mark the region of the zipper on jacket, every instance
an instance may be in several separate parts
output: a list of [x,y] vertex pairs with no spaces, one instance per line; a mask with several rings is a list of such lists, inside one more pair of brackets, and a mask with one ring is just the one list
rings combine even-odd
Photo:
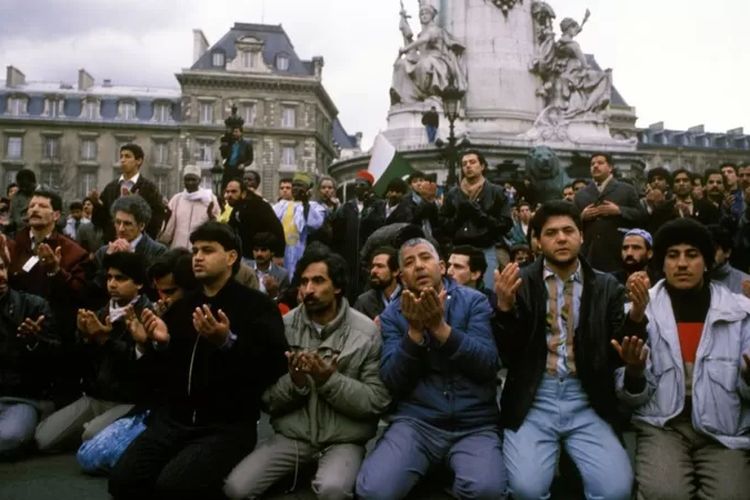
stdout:
[[[189,369],[187,389],[187,395],[191,396],[192,379],[195,357],[200,336],[196,331],[196,339],[193,347]],[[197,409],[194,409],[192,417],[192,423],[195,424],[196,420]]]

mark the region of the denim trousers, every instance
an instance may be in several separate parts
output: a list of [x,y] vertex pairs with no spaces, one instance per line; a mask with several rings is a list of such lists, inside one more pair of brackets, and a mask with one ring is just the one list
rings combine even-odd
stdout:
[[550,490],[561,445],[562,445],[581,473],[586,499],[630,499],[633,482],[633,472],[627,453],[612,429],[592,408],[579,380],[574,377],[559,377],[545,374],[539,386],[533,403],[522,425],[515,431],[505,429],[503,451],[508,474],[510,491],[515,499],[544,499],[550,497]]
[[487,268],[483,277],[483,279],[485,286],[488,290],[494,290],[494,271],[498,268],[498,264],[497,251],[495,245],[489,247],[482,250],[485,256],[485,259],[487,264]]
[[371,453],[365,460],[358,474],[356,488],[357,498],[392,500],[404,498],[434,464],[445,463],[455,472],[452,494],[457,498],[496,499],[505,497],[507,483],[501,448],[501,438],[497,427],[490,425],[462,431],[446,431],[415,419],[401,418],[391,423]]

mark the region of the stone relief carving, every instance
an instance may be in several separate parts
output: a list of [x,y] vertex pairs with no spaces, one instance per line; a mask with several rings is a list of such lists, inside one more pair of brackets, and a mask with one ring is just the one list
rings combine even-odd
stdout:
[[401,18],[399,28],[403,36],[404,43],[395,62],[390,93],[391,105],[420,102],[430,97],[438,97],[451,84],[463,91],[467,89],[466,69],[461,57],[466,47],[436,23],[437,9],[420,1],[419,15],[421,30],[415,40],[408,21],[408,16],[402,4],[400,14]]
[[604,122],[604,113],[610,101],[612,83],[611,78],[611,70],[602,71],[591,66],[575,38],[582,30],[590,15],[588,9],[581,24],[571,18],[565,18],[560,22],[561,35],[556,41],[552,22],[556,17],[552,8],[544,1],[535,1],[532,5],[532,10],[537,48],[537,53],[529,70],[541,78],[543,83],[537,93],[544,99],[546,107],[538,119],[542,125],[553,125],[567,122],[576,118],[587,118]]

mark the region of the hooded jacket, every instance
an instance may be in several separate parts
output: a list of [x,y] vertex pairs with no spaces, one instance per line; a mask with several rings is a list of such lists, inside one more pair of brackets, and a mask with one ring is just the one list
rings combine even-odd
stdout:
[[318,386],[308,377],[308,385],[303,389],[298,388],[292,381],[288,372],[263,394],[264,405],[271,416],[271,423],[275,430],[288,438],[310,442],[314,445],[323,446],[340,443],[364,443],[375,435],[379,417],[388,407],[390,397],[378,374],[381,346],[380,336],[376,325],[367,317],[350,307],[346,299],[342,297],[337,316],[318,333],[302,304],[284,316],[286,338],[289,344],[311,349],[326,347],[339,351],[337,369],[324,384]]

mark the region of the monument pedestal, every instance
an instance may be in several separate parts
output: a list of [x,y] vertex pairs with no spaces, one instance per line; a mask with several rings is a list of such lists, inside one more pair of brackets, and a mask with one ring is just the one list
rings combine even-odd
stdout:
[[[429,110],[431,106],[435,106],[440,118],[437,137],[447,141],[449,134],[449,123],[444,113],[441,100],[429,99],[421,103],[401,104],[391,106],[387,118],[388,128],[382,133],[397,150],[421,148],[429,145],[425,127],[422,123],[422,114]],[[460,118],[454,124],[454,133],[458,138],[466,135],[466,122]]]
[[556,148],[591,150],[634,150],[637,144],[637,138],[625,139],[616,139],[611,136],[608,122],[605,117],[594,115],[586,115],[571,119],[560,119],[543,112],[531,128],[517,138],[530,142],[530,147],[544,145]]

